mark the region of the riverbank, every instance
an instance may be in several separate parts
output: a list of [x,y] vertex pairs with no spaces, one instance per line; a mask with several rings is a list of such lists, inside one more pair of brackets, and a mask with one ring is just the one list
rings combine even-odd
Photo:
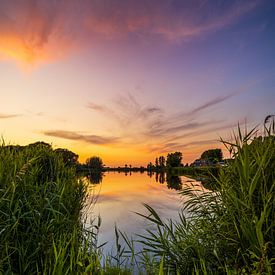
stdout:
[[5,146],[0,147],[0,274],[109,274],[117,269],[106,265],[101,267],[100,260],[100,255],[96,246],[96,224],[91,232],[85,230],[81,221],[82,213],[86,198],[86,185],[77,178],[75,168],[65,164],[60,155],[53,151],[52,148],[42,143],[38,143],[33,146],[20,148]]
[[[117,245],[117,254],[103,262],[100,250],[97,246],[97,233],[101,223],[91,225],[90,231],[85,230],[81,222],[83,208],[86,196],[86,185],[76,177],[76,169],[65,163],[60,156],[49,147],[42,144],[19,149],[2,146],[0,152],[0,271],[7,274],[131,274],[134,269],[149,274],[272,274],[275,270],[275,191],[275,141],[274,125],[265,129],[265,136],[255,138],[254,132],[236,138],[235,143],[224,143],[229,147],[234,159],[230,165],[220,170],[214,179],[216,186],[215,192],[207,192],[195,185],[185,187],[180,192],[185,199],[183,210],[190,214],[179,213],[179,221],[164,221],[151,206],[145,205],[149,215],[139,214],[151,223],[145,234],[140,234],[136,240],[132,240],[115,228],[115,238]],[[137,242],[144,246],[142,253],[136,253],[134,247]],[[122,247],[119,241],[122,239],[126,245]],[[134,265],[125,265],[125,259]],[[180,168],[175,172],[183,172]]]

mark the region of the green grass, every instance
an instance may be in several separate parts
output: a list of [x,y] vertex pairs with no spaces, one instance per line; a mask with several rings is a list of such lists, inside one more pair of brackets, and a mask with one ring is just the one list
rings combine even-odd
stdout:
[[150,206],[146,205],[149,215],[144,217],[155,225],[154,229],[147,230],[147,234],[140,237],[140,242],[145,246],[144,250],[150,255],[149,260],[147,254],[144,258],[145,265],[151,265],[152,269],[167,274],[271,274],[275,272],[275,173],[275,147],[274,124],[272,122],[269,128],[265,127],[265,136],[254,139],[256,131],[255,129],[245,135],[239,130],[234,142],[225,144],[233,155],[234,161],[227,167],[221,170],[219,174],[215,179],[216,185],[216,192],[206,192],[198,186],[184,188],[181,193],[187,200],[178,221],[164,222]]
[[[20,147],[4,146],[0,147],[0,274],[118,274],[116,269],[106,263],[104,266],[100,261],[101,257],[96,246],[96,235],[84,229],[81,221],[82,217],[81,211],[84,205],[86,197],[86,186],[76,176],[74,168],[66,166],[59,155],[54,152],[50,147],[44,144],[38,144],[34,146]],[[120,274],[127,274],[127,270],[121,270]]]
[[[51,147],[41,143],[34,146],[20,147],[0,146],[0,274],[132,274],[134,269],[143,274],[269,274],[275,273],[275,149],[274,122],[268,127],[265,123],[264,136],[254,139],[256,129],[243,135],[240,128],[234,142],[224,142],[234,159],[229,166],[222,169],[212,177],[215,182],[215,191],[207,192],[198,185],[186,187],[180,192],[185,198],[185,203],[177,221],[164,222],[150,205],[145,205],[149,215],[140,215],[150,221],[154,228],[147,229],[147,234],[140,235],[138,241],[144,245],[144,250],[137,252],[135,248],[135,241],[130,239],[115,227],[117,254],[104,260],[97,243],[97,225],[91,225],[94,230],[86,230],[82,223],[83,216],[82,211],[86,198],[86,187],[82,181],[78,179],[74,168],[65,165],[60,156],[53,151]],[[125,245],[120,244],[121,240]]]

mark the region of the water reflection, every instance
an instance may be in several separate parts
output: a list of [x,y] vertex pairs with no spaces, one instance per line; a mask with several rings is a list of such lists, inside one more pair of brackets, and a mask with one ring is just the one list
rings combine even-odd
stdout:
[[165,173],[156,173],[156,177],[155,178],[157,183],[159,183],[163,184],[164,183],[166,179],[165,178]]
[[[182,188],[182,182],[180,176],[173,175],[168,173],[169,174],[167,174],[163,172],[156,172],[148,171],[147,174],[151,179],[155,174],[155,182],[158,183],[162,184],[166,183],[168,188],[168,189],[181,190]],[[100,173],[95,172],[97,173],[90,173],[86,175],[86,179],[89,183],[94,184],[99,184],[102,182],[104,174],[103,172],[98,172]],[[132,172],[130,171],[124,172],[118,171],[119,174],[123,174],[126,176],[132,176]],[[142,171],[141,174],[143,173]]]
[[98,184],[102,182],[103,178],[103,172],[95,172],[91,173],[90,172],[87,176],[86,174],[86,179],[87,179],[89,183],[94,184]]
[[173,175],[169,173],[160,172],[155,174],[155,181],[162,184],[166,183],[168,189],[172,189],[177,190],[177,191],[182,189],[182,182],[180,177],[175,175]]
[[87,206],[88,221],[93,220],[100,215],[102,219],[102,224],[99,231],[99,245],[108,241],[105,251],[110,251],[114,245],[114,228],[116,224],[120,230],[135,238],[135,234],[144,234],[146,228],[151,226],[147,221],[136,214],[136,212],[146,215],[147,213],[142,203],[148,204],[156,210],[160,216],[165,220],[172,218],[176,220],[183,203],[183,199],[178,193],[183,184],[190,184],[190,181],[196,182],[185,177],[166,175],[163,173],[150,173],[148,176],[147,173],[111,172],[96,177],[89,175],[89,181],[94,184],[89,185],[89,195],[87,200],[88,204],[92,204],[92,208]]
[[182,188],[182,182],[180,177],[178,176],[172,175],[168,173],[166,179],[167,183],[167,187],[170,189],[181,190]]

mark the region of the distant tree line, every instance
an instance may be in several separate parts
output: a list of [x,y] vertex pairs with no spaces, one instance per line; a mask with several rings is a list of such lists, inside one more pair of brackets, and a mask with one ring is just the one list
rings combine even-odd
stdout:
[[173,153],[169,153],[166,158],[163,156],[158,157],[155,159],[155,163],[154,165],[151,161],[147,166],[147,170],[152,171],[161,172],[167,169],[174,167],[181,167],[182,165],[182,153],[180,152],[175,152]]
[[[32,143],[26,146],[12,145],[3,146],[8,150],[13,150],[17,151],[35,148],[47,148],[51,150],[55,153],[60,156],[65,165],[68,166],[75,167],[77,171],[92,174],[96,174],[101,173],[105,171],[121,171],[126,173],[133,171],[144,171],[165,172],[177,167],[182,167],[184,166],[182,162],[183,158],[182,153],[177,151],[172,153],[168,153],[166,157],[162,155],[156,158],[154,163],[150,162],[146,167],[141,166],[139,167],[132,167],[132,165],[126,164],[122,167],[111,168],[105,166],[102,159],[97,156],[93,156],[88,158],[85,163],[79,163],[79,156],[75,153],[67,149],[61,148],[53,149],[51,144],[40,141],[38,142]],[[203,152],[200,158],[194,161],[190,166],[212,166],[222,162],[223,161],[223,157],[221,149],[211,149]],[[188,167],[188,164],[184,165]]]
[[[183,157],[181,152],[174,152],[172,153],[168,153],[167,157],[161,156],[156,158],[154,165],[151,161],[147,166],[147,170],[150,171],[160,172],[172,169],[173,168],[179,167],[183,167],[184,165],[182,162]],[[211,149],[207,150],[202,153],[200,158],[195,160],[194,162],[189,165],[191,166],[214,166],[218,164],[223,164],[223,157],[222,150],[220,149]],[[184,166],[189,166],[187,162]]]

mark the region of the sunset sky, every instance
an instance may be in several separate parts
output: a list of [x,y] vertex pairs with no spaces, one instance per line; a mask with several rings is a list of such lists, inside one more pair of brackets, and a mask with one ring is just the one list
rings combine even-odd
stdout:
[[25,145],[37,141],[50,142],[54,148],[61,147],[67,148],[79,154],[81,162],[90,156],[99,155],[107,165],[145,165],[157,156],[181,150],[184,163],[193,161],[206,149],[223,147],[218,138],[228,139],[238,123],[249,128],[261,123],[267,114],[275,114],[275,1],[271,0],[215,0],[80,0],[12,0],[0,0],[0,133],[6,143]]

